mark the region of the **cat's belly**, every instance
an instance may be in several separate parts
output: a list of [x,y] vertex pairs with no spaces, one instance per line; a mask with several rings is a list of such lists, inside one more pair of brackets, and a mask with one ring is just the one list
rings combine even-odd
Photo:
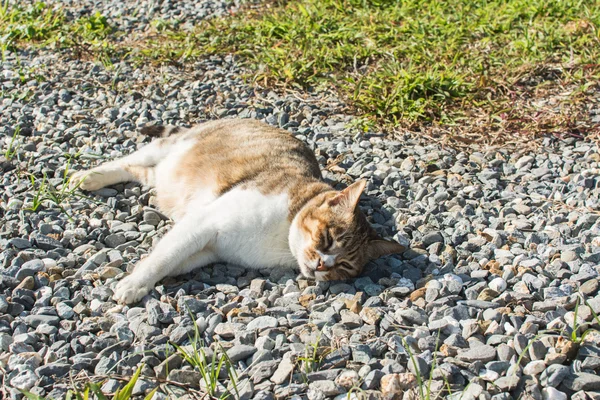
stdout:
[[264,195],[257,190],[236,188],[228,192],[214,201],[209,207],[216,215],[212,216],[217,226],[217,235],[211,246],[220,260],[253,268],[260,268],[282,266],[296,267],[297,263],[289,248],[288,239],[290,224],[288,220],[288,194]]

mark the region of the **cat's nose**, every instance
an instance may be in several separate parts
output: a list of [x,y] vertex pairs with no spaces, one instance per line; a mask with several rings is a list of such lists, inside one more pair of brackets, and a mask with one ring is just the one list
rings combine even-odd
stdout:
[[316,271],[327,271],[328,269],[323,260],[324,259],[319,259],[319,264],[317,268],[316,267]]

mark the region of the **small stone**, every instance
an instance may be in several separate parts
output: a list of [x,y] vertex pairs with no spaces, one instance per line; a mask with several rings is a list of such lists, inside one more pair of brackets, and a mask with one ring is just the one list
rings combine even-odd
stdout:
[[590,373],[580,372],[578,373],[572,373],[567,376],[562,382],[564,386],[568,389],[575,391],[585,390],[586,391],[595,391],[600,390],[600,376]]
[[568,398],[566,394],[552,387],[550,387],[542,389],[542,396],[543,400],[567,400]]
[[436,231],[425,234],[422,239],[423,245],[426,247],[434,243],[443,243],[444,240],[442,235],[438,232],[437,233]]
[[560,260],[564,262],[570,262],[574,261],[578,259],[578,256],[576,252],[571,250],[566,250],[562,252],[561,251]]
[[254,319],[247,324],[246,330],[251,331],[257,330],[260,331],[271,328],[277,328],[278,324],[277,318],[269,316],[261,316]]
[[376,308],[368,307],[364,307],[360,312],[360,316],[364,322],[370,325],[377,325],[377,324],[381,319],[383,317],[383,313]]
[[266,283],[267,282],[263,279],[253,279],[250,284],[250,290],[255,293],[259,295],[263,293]]
[[25,322],[29,325],[34,328],[42,324],[46,324],[56,326],[60,323],[60,318],[56,316],[44,315],[30,315],[25,318]]
[[517,354],[521,355],[525,350],[529,342],[526,336],[521,334],[516,334],[514,337],[514,348],[517,353]]
[[96,365],[94,372],[98,375],[107,375],[113,372],[117,364],[117,361],[107,357],[102,357]]
[[118,192],[116,189],[108,188],[103,188],[92,192],[95,194],[101,197],[105,197],[105,198],[117,196]]
[[496,380],[495,384],[498,388],[500,390],[506,392],[514,391],[519,383],[520,379],[518,376],[514,375],[510,375],[508,376],[502,377],[497,380]]
[[518,203],[520,204],[515,204],[512,208],[518,213],[524,215],[529,215],[531,212],[531,207],[528,206],[522,203]]
[[71,307],[65,303],[61,302],[56,305],[57,315],[62,319],[71,319],[74,315],[75,313],[72,307]]
[[287,351],[284,355],[282,360],[277,369],[273,375],[270,380],[277,385],[281,384],[287,380],[294,369],[294,364],[291,359],[292,353]]
[[166,359],[154,368],[155,373],[157,378],[166,379],[168,371],[172,371],[181,367],[183,361],[183,357],[178,353],[172,354]]
[[598,279],[590,279],[583,283],[582,283],[579,289],[582,294],[590,296],[594,295],[598,290],[599,284],[599,283]]
[[546,369],[546,365],[543,360],[535,360],[537,361],[532,361],[530,362],[524,367],[523,372],[526,376],[527,375],[535,376],[541,373]]
[[548,350],[546,346],[540,341],[539,340],[537,341],[531,342],[529,349],[529,354],[531,359],[534,360],[543,360],[546,355]]
[[232,362],[236,362],[238,361],[245,360],[251,356],[257,351],[257,347],[246,345],[235,345],[226,351],[227,355]]
[[408,367],[409,371],[413,373],[416,376],[420,376],[427,377],[430,371],[430,367],[428,363],[422,358],[418,356],[414,356],[408,363]]
[[160,223],[162,219],[159,214],[153,211],[149,210],[146,210],[143,215],[143,219],[145,223],[153,226],[157,226]]
[[340,314],[341,316],[341,322],[345,324],[347,327],[352,328],[360,327],[362,324],[362,318],[357,314],[349,310],[341,310]]
[[198,389],[200,388],[200,382],[202,378],[199,372],[191,370],[174,369],[170,371],[168,375],[168,380],[169,380],[190,386],[191,388]]
[[116,379],[109,379],[101,386],[102,393],[107,394],[114,394],[122,385],[120,381]]
[[345,367],[351,356],[352,352],[349,346],[343,346],[338,349],[336,349],[329,353],[324,356],[321,362],[321,366],[322,370],[333,369],[343,367]]
[[495,292],[500,293],[504,292],[505,289],[506,291],[507,285],[506,281],[502,278],[498,277],[498,278],[493,279],[488,285],[490,289],[491,289]]
[[121,234],[112,234],[107,236],[104,240],[104,243],[108,246],[112,248],[115,248],[127,242],[125,235]]
[[485,363],[494,360],[496,357],[496,350],[494,347],[487,345],[483,345],[464,351],[458,353],[457,358],[463,361],[470,362],[480,361]]
[[156,387],[156,384],[152,381],[141,378],[139,378],[135,383],[135,384],[132,391],[132,395],[144,395]]
[[214,333],[220,336],[224,339],[233,339],[236,333],[245,329],[244,324],[238,323],[232,323],[226,322],[228,323],[219,323],[216,327]]
[[37,375],[41,376],[56,377],[62,377],[68,374],[72,367],[72,364],[56,362],[52,363],[42,366],[38,367],[35,371],[36,371]]
[[530,156],[523,156],[514,164],[515,166],[515,168],[519,169],[519,170],[523,168],[534,161],[535,160],[534,157]]
[[37,380],[38,379],[34,372],[30,371],[31,370],[24,369],[15,376],[10,379],[10,385],[14,388],[21,390],[29,390],[34,387]]
[[491,301],[498,297],[499,293],[495,291],[490,288],[484,288],[479,294],[477,298],[477,300],[484,301]]
[[373,370],[367,374],[361,386],[362,390],[371,390],[375,389],[380,386],[380,384],[381,378],[386,374],[379,370]]
[[0,349],[5,352],[9,351],[9,346],[13,343],[13,339],[12,336],[6,333],[0,333]]
[[344,392],[343,388],[339,385],[331,381],[325,380],[317,380],[319,381],[314,381],[309,384],[309,389],[316,390],[322,392],[326,396],[334,396]]
[[358,344],[352,348],[352,355],[353,361],[357,362],[358,363],[366,364],[370,361],[372,356],[370,347],[366,345],[362,344]]
[[316,295],[313,293],[308,293],[310,294],[301,295],[298,299],[298,303],[302,305],[303,307],[308,308],[310,304],[310,302],[316,298]]
[[386,375],[381,378],[381,392],[386,396],[401,395],[405,391],[414,387],[417,385],[417,379],[413,374],[409,373],[403,373],[401,374],[390,374]]
[[120,269],[115,267],[106,266],[97,270],[98,276],[102,279],[108,279],[113,278],[124,272]]
[[61,243],[57,240],[45,235],[41,234],[32,235],[33,243],[40,249],[48,251],[63,247]]
[[181,344],[187,340],[194,335],[195,331],[193,326],[177,326],[170,334],[169,338],[173,343],[177,344]]
[[565,377],[569,375],[570,371],[568,367],[563,365],[558,364],[554,364],[548,366],[545,371],[541,374],[540,380],[543,386],[557,387],[561,384]]
[[27,277],[32,277],[39,272],[46,271],[46,267],[43,261],[38,259],[34,259],[26,262],[22,265],[16,275],[16,279],[19,281],[23,281]]
[[31,276],[26,276],[22,281],[17,287],[17,289],[22,289],[33,290],[35,287],[35,281],[33,277]]
[[9,240],[8,244],[17,248],[18,249],[26,249],[31,247],[31,243],[29,240],[21,238],[13,238]]
[[563,364],[566,360],[567,359],[567,355],[566,354],[558,353],[549,353],[545,356],[544,360],[547,366],[548,365]]
[[427,315],[420,310],[412,309],[402,309],[396,311],[395,316],[396,319],[404,320],[411,324],[417,325],[421,325],[426,324],[427,320]]
[[357,386],[360,381],[360,376],[356,371],[350,370],[344,370],[339,374],[335,380],[335,382],[343,388],[347,390]]

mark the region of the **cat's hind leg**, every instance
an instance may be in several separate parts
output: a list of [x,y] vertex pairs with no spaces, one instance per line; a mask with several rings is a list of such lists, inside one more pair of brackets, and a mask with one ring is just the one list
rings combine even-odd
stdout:
[[165,138],[155,140],[149,144],[129,155],[119,159],[102,164],[90,170],[80,171],[76,172],[70,177],[69,184],[70,188],[78,188],[89,191],[97,190],[103,187],[123,182],[136,181],[149,186],[154,186],[155,174],[154,168],[162,159],[166,157],[176,140],[176,138]]
[[203,215],[188,216],[175,224],[171,230],[161,239],[151,254],[137,265],[132,273],[117,284],[113,299],[121,303],[128,304],[137,302],[151,290],[157,282],[167,276],[177,275],[188,271],[196,267],[208,264],[216,261],[216,256],[210,249],[210,243],[217,237],[216,221],[210,217],[210,206]]

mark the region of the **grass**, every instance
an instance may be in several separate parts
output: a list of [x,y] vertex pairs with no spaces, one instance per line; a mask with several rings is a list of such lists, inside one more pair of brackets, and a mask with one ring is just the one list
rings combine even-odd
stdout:
[[72,20],[68,20],[64,13],[59,9],[53,9],[42,2],[38,2],[25,6],[18,3],[11,5],[6,0],[0,8],[0,48],[4,60],[6,51],[13,51],[23,44],[28,43],[35,43],[41,46],[47,46],[72,50],[76,56],[81,57],[92,55],[106,64],[109,60],[113,50],[110,41],[106,40],[113,29],[108,24],[106,18],[97,12],[91,15]]
[[[584,342],[587,335],[593,332],[598,332],[593,329],[587,329],[580,334],[579,333],[579,327],[577,317],[578,319],[578,314],[580,303],[580,298],[578,297],[575,307],[574,314],[574,318],[573,325],[571,333],[570,338],[572,342],[579,345]],[[591,306],[590,309],[591,311]]]
[[[190,311],[194,326],[194,337],[190,337],[190,342],[191,350],[186,350],[185,348],[174,343],[170,343],[189,365],[199,372],[201,379],[204,383],[204,388],[209,396],[223,400],[231,398],[239,398],[239,389],[237,383],[237,376],[234,365],[226,353],[222,346],[214,350],[210,359],[207,357],[196,322]],[[230,385],[224,391],[219,376],[224,366]]]
[[4,156],[7,161],[10,161],[17,153],[19,146],[18,140],[15,144],[16,139],[19,135],[20,131],[20,126],[17,126],[14,131],[10,141],[7,148],[4,153]]
[[429,122],[458,123],[474,114],[484,113],[489,123],[500,125],[504,119],[510,119],[514,129],[524,129],[537,122],[537,129],[542,131],[544,121],[519,121],[521,114],[512,114],[511,104],[537,91],[572,83],[577,86],[576,93],[586,93],[589,77],[598,78],[600,2],[568,0],[461,0],[452,2],[411,0],[302,0],[293,2],[277,1],[267,9],[239,13],[237,17],[209,21],[190,34],[166,27],[144,54],[152,58],[183,61],[209,54],[234,53],[251,70],[253,79],[263,85],[278,85],[295,88],[333,87],[364,120],[388,126],[413,126]]
[[63,173],[62,182],[59,189],[57,188],[49,182],[45,173],[44,174],[40,182],[33,174],[28,174],[32,188],[34,189],[31,205],[26,209],[33,212],[37,211],[46,204],[54,205],[59,208],[61,212],[70,217],[69,214],[64,207],[64,204],[71,199],[85,197],[77,191],[81,183],[81,182],[71,187],[69,174],[70,158]]
[[[409,362],[411,362],[416,373],[417,386],[415,394],[419,400],[432,400],[442,398],[442,390],[436,393],[432,390],[433,374],[434,369],[438,367],[438,361],[437,357],[438,347],[440,340],[441,331],[438,330],[437,335],[436,346],[432,356],[434,356],[432,364],[430,368],[429,377],[426,383],[424,378],[422,375],[415,357],[408,342],[402,337],[403,346],[409,357]],[[450,384],[445,376],[443,378],[445,386],[446,396],[452,396],[452,390]]]
[[[104,400],[108,400],[108,395],[103,392],[100,384],[93,382],[87,382],[82,389],[77,389],[73,383],[74,388],[68,391],[65,397],[66,400],[86,400],[91,399]],[[136,383],[140,376],[141,372],[143,366],[139,366],[134,374],[124,386],[119,388],[115,393],[111,395],[112,400],[129,400],[133,398],[133,390]],[[49,398],[45,398],[27,391],[21,391],[27,399],[34,400],[50,400]],[[144,400],[151,400],[158,389],[158,386],[144,397]],[[135,396],[135,398],[139,398],[139,396]]]
[[[544,337],[556,337],[563,338],[578,347],[585,343],[587,336],[591,333],[598,333],[598,330],[593,328],[586,328],[582,333],[577,319],[582,298],[578,297],[575,304],[573,326],[563,329],[559,331],[553,330],[542,331],[530,340],[529,339],[527,344],[518,358],[516,363],[513,367],[511,375],[516,375],[520,368],[522,362],[525,357],[528,357],[528,351],[532,344]],[[591,313],[596,324],[600,325],[600,318],[586,300],[584,300],[584,304],[589,307]]]
[[312,343],[307,344],[305,348],[304,355],[297,358],[297,361],[301,363],[301,368],[303,371],[303,376],[306,380],[306,376],[310,373],[318,371],[320,364],[322,360],[325,355],[320,352],[319,345],[321,338],[321,332],[319,332],[316,340]]
[[[592,333],[596,333],[600,332],[596,329],[588,327],[589,324],[583,324],[580,326],[578,321],[579,309],[581,302],[581,298],[577,296],[577,300],[575,305],[574,314],[573,326],[569,327],[571,332],[569,333],[565,330],[561,331],[561,335],[569,340],[574,344],[578,346],[582,345],[586,340],[587,336]],[[600,317],[595,313],[593,309],[585,299],[584,304],[588,307],[596,323],[596,324],[600,326]]]
[[0,34],[4,48],[23,45],[51,45],[72,50],[75,55],[99,59],[107,65],[117,60],[128,59],[140,63],[184,63],[216,54],[235,54],[240,62],[248,68],[249,76],[257,85],[306,90],[330,88],[336,91],[359,118],[353,125],[365,130],[377,126],[393,131],[401,127],[434,136],[444,133],[464,142],[504,140],[508,137],[557,132],[579,136],[600,133],[597,125],[590,124],[584,105],[600,79],[600,0],[457,0],[450,3],[439,0],[301,0],[293,1],[275,0],[254,8],[241,9],[236,15],[204,21],[191,31],[182,29],[177,21],[153,21],[153,30],[142,36],[125,40],[109,26],[103,16],[96,14],[70,21],[60,10],[51,9],[41,3],[25,8],[6,4],[0,11]]

